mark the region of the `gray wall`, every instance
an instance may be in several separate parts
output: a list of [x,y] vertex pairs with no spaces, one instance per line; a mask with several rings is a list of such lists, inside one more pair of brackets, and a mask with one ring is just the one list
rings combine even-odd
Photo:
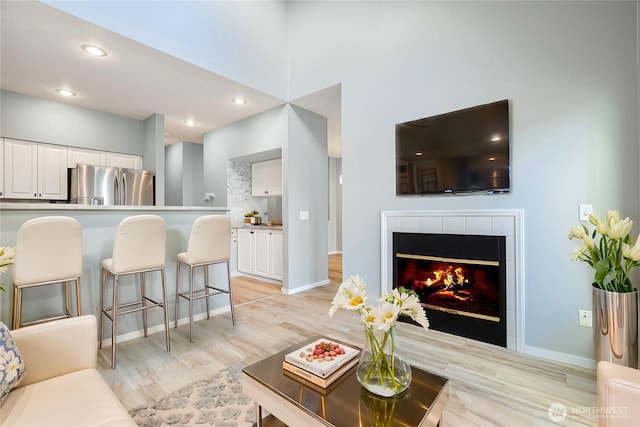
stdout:
[[183,172],[184,160],[183,162],[184,151],[181,142],[167,146],[165,149],[165,176],[166,180],[165,185],[165,204],[168,206],[183,206],[183,194],[182,190],[183,186]]
[[329,172],[329,194],[328,201],[329,205],[328,232],[328,249],[329,253],[338,253],[342,251],[341,224],[342,209],[341,208],[341,186],[339,179],[341,172],[341,158],[328,158]]
[[[639,224],[638,147],[637,2],[291,2],[290,7],[290,94],[291,100],[339,82],[342,89],[344,275],[363,274],[374,297],[380,286],[380,210],[521,208],[525,210],[525,344],[527,352],[579,364],[594,357],[592,329],[578,326],[578,309],[591,309],[591,271],[584,265],[570,262],[570,253],[575,244],[567,239],[567,229],[578,222],[577,204],[592,203],[597,214],[605,215],[607,208],[616,208]],[[509,195],[402,198],[395,197],[394,156],[394,124],[506,98],[511,104],[512,191]]]
[[[616,208],[639,224],[638,165],[638,2],[259,2],[259,13],[252,13],[255,3],[209,2],[189,2],[187,8],[160,7],[158,2],[67,2],[65,8],[84,18],[223,75],[285,99],[296,99],[340,82],[342,91],[344,274],[360,273],[366,277],[374,294],[379,286],[380,210],[480,208],[522,208],[526,211],[525,226],[525,343],[527,352],[562,360],[593,359],[592,329],[578,327],[578,309],[591,309],[591,271],[583,265],[570,263],[569,254],[574,245],[565,238],[569,227],[577,222],[577,204],[590,202],[601,215],[609,208]],[[512,110],[512,193],[502,196],[396,198],[394,188],[394,124],[505,98],[510,99]],[[285,109],[278,109],[271,127],[264,122],[266,136],[276,131],[287,138]],[[205,172],[205,181],[217,186],[224,182],[222,172]],[[180,25],[194,18],[193,32],[167,31],[173,25]],[[230,23],[246,19],[259,25],[228,28]],[[220,29],[230,29],[229,45],[221,44]],[[256,144],[258,140],[227,136],[238,144]],[[240,46],[249,46],[251,53],[264,49],[264,54],[247,56]],[[205,148],[205,158],[216,155],[214,144]],[[263,129],[255,129],[250,135],[261,136]],[[220,14],[210,16],[217,6]],[[147,19],[152,10],[156,19]]]
[[0,93],[0,136],[10,138],[115,152],[137,155],[143,155],[145,143],[144,138],[145,130],[143,121],[128,118],[116,115],[78,107],[69,104],[41,99],[3,90]]
[[203,145],[196,143],[184,141],[165,147],[165,169],[164,167],[166,181],[165,192],[166,205],[171,206],[197,206],[214,205],[204,202],[203,177]]
[[156,113],[144,120],[143,168],[155,173],[155,199],[156,205],[161,206],[165,204],[164,196],[165,192],[165,171],[164,120],[164,116]]
[[286,106],[280,106],[225,127],[204,134],[203,154],[205,167],[204,174],[204,184],[206,191],[215,193],[215,206],[227,207],[227,159],[240,159],[244,156],[248,156],[247,161],[254,161],[265,160],[265,158],[251,158],[253,154],[282,149],[287,141],[287,113]]
[[[327,129],[326,118],[291,104],[288,108],[288,128],[289,140],[283,152],[283,165],[285,170],[283,195],[284,217],[287,233],[285,257],[288,264],[288,286],[289,292],[298,288],[306,288],[315,284],[328,283],[328,233],[327,229],[328,219],[328,176]],[[309,220],[300,220],[300,211],[308,211]]]

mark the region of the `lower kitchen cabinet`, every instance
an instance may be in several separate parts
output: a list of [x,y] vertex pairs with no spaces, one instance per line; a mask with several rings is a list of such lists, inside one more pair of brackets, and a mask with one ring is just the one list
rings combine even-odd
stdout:
[[281,230],[276,230],[256,228],[240,228],[238,231],[238,271],[244,273],[250,274],[277,280],[282,280],[284,267],[283,258],[283,236]]

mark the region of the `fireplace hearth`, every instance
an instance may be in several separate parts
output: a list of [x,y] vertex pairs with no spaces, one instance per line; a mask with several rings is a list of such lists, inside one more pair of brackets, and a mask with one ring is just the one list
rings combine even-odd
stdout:
[[506,283],[505,236],[464,235],[416,233],[393,233],[393,265],[394,289],[401,286],[415,291],[427,313],[432,329],[466,337],[506,347],[507,343],[506,324]]

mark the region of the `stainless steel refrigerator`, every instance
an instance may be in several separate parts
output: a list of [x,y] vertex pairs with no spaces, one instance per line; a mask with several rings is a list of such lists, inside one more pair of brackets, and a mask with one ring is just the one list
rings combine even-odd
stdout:
[[69,170],[69,202],[76,204],[105,205],[155,205],[155,177],[153,173],[144,170],[77,164],[77,167]]

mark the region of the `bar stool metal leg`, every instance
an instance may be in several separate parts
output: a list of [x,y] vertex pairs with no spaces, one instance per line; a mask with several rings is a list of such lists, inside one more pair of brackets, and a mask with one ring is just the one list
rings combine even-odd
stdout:
[[101,275],[101,283],[100,304],[99,327],[99,348],[103,348],[102,347],[104,332],[104,321],[103,317],[105,316],[105,311],[104,313],[105,308],[104,303],[105,303],[106,281],[106,270],[102,268]]
[[162,306],[164,314],[165,335],[166,343],[166,351],[170,353],[170,342],[169,327],[168,304],[166,284],[166,276],[165,271],[163,268],[161,271],[162,281],[163,297],[163,301]]
[[147,319],[148,321],[147,310],[146,284],[146,273],[142,271],[140,279],[141,293],[141,298],[143,321],[143,326],[144,336],[148,338],[148,326]]
[[116,354],[117,320],[118,312],[117,301],[117,294],[119,278],[117,274],[113,276],[113,291],[112,314],[112,330],[111,334],[112,348],[112,356],[111,367],[114,368],[116,367]]
[[76,286],[76,304],[77,316],[81,316],[81,304],[80,285],[80,280],[79,278],[75,280]]
[[228,260],[225,264],[226,264],[227,269],[228,285],[228,291],[230,303],[230,309],[233,327],[236,323],[235,320],[235,312],[233,298],[232,290],[232,286],[230,270],[230,264]]
[[207,319],[210,319],[209,297],[210,295],[209,274],[209,270],[208,265],[203,265],[204,273],[205,294],[208,295],[203,299],[205,299],[207,315]]
[[190,342],[193,342],[192,332],[193,318],[193,306],[194,294],[193,271],[194,267],[191,265],[189,268],[189,332]]
[[181,264],[178,260],[176,271],[176,296],[175,309],[174,328],[178,328],[179,311],[180,297],[180,291],[181,293],[180,286],[181,268]]

